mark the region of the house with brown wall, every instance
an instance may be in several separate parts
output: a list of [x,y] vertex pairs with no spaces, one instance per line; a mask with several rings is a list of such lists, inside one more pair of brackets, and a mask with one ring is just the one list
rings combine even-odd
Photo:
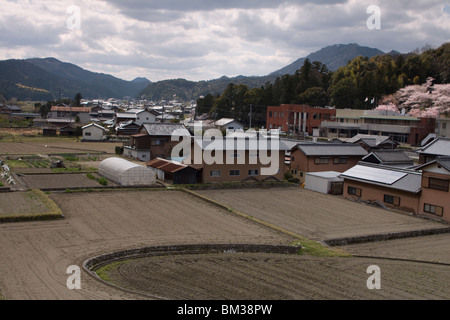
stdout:
[[288,170],[294,177],[299,179],[302,184],[305,180],[305,174],[309,172],[323,172],[328,171],[343,172],[356,165],[362,158],[368,154],[360,145],[346,144],[320,143],[298,143],[295,147],[291,149],[291,156],[290,163],[288,166]]
[[149,161],[157,158],[168,159],[172,159],[172,150],[179,142],[180,140],[172,141],[172,136],[175,132],[179,136],[183,136],[190,137],[191,135],[187,129],[182,124],[168,123],[149,123],[141,125],[136,134],[132,135],[129,142],[124,143],[124,155],[136,159],[144,161]]
[[439,157],[434,160],[417,168],[417,170],[422,170],[422,185],[421,183],[422,190],[418,213],[425,216],[450,222],[450,157]]
[[422,175],[418,171],[411,169],[405,169],[386,166],[375,164],[361,162],[340,175],[344,180],[343,193],[343,197],[348,199],[367,202],[376,202],[380,205],[389,208],[409,212],[415,214],[419,214],[420,210]]
[[265,147],[257,146],[245,138],[219,139],[217,140],[204,138],[200,139],[193,138],[190,153],[183,163],[197,165],[201,170],[201,183],[208,183],[241,182],[284,181],[284,157],[288,148],[280,139],[267,139]]

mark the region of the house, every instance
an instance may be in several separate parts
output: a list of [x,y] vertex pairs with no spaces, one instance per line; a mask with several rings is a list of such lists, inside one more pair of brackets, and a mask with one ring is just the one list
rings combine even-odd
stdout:
[[12,105],[0,105],[0,114],[7,114],[22,113],[22,109],[18,106]]
[[105,135],[107,131],[105,128],[95,123],[92,123],[83,127],[82,128],[82,140],[85,141],[101,141],[105,140]]
[[75,133],[75,127],[73,125],[69,124],[65,126],[59,128],[59,135],[62,136],[73,136]]
[[146,163],[146,166],[151,169],[159,180],[170,182],[174,184],[195,184],[199,182],[199,172],[201,172],[200,168],[193,165],[186,165],[182,163],[170,160],[160,158],[156,158]]
[[144,123],[153,123],[157,122],[157,116],[159,116],[159,113],[153,110],[141,109],[129,109],[124,112],[119,114],[118,113],[118,117],[124,118],[128,117],[125,115],[130,114],[132,118],[128,118],[128,120],[132,120],[139,125],[141,125]]
[[450,157],[437,157],[436,159],[420,166],[415,169],[422,171],[422,191],[418,210],[418,214],[445,221],[450,223]]
[[356,165],[363,157],[367,155],[367,151],[358,145],[350,144],[320,143],[306,143],[297,143],[290,151],[291,158],[290,162],[287,166],[288,171],[292,174],[294,178],[298,178],[301,183],[305,182],[305,174],[308,172],[319,172],[330,171],[343,172]]
[[388,111],[374,110],[337,109],[336,114],[335,121],[326,120],[321,122],[320,127],[321,136],[331,138],[349,138],[359,134],[389,136],[394,141],[411,145],[419,145],[422,140],[430,133],[435,133],[436,118],[421,118]]
[[267,126],[268,130],[277,129],[280,131],[285,132],[289,135],[296,135],[300,133],[311,135],[313,134],[314,129],[319,129],[322,121],[334,121],[336,114],[336,109],[332,108],[326,108],[312,107],[308,105],[288,104],[282,104],[279,106],[267,106]]
[[410,168],[414,166],[414,162],[404,151],[400,150],[395,150],[381,149],[379,150],[375,150],[366,156],[362,158],[363,163],[364,162],[378,164],[397,167]]
[[61,122],[61,120],[67,121],[69,123],[74,123],[79,122],[83,124],[86,124],[90,122],[90,108],[86,107],[72,107],[65,105],[52,106],[50,112],[48,122]]
[[344,141],[348,143],[358,144],[363,147],[366,151],[371,152],[372,150],[385,149],[396,149],[399,143],[391,139],[389,136],[373,135],[358,134],[353,137]]
[[390,167],[376,164],[360,162],[360,163],[341,174],[341,176],[344,180],[343,191],[344,198],[360,201],[375,203],[383,207],[409,212],[415,214],[420,212],[419,208],[422,179],[421,173],[416,170]]
[[416,149],[416,153],[419,155],[419,163],[424,164],[430,162],[434,160],[440,156],[450,156],[450,138],[439,137],[427,144],[423,147]]
[[214,122],[215,126],[215,127],[222,131],[228,132],[230,131],[239,130],[243,130],[244,128],[243,124],[236,120],[228,118],[223,118]]
[[193,138],[190,153],[182,163],[194,165],[201,167],[200,179],[201,183],[247,182],[278,181],[284,181],[284,155],[288,148],[283,143],[281,140],[260,137],[259,139],[237,138],[212,139],[204,138],[203,139]]
[[132,120],[128,120],[130,121],[125,121],[118,124],[115,129],[117,135],[122,136],[128,136],[136,134],[140,127],[141,126],[134,121]]
[[124,155],[136,159],[144,161],[148,161],[156,158],[171,159],[171,151],[180,141],[172,141],[172,136],[175,132],[181,136],[191,137],[191,135],[187,129],[182,124],[162,123],[146,123],[141,125],[134,134],[130,136],[130,141],[124,144]]

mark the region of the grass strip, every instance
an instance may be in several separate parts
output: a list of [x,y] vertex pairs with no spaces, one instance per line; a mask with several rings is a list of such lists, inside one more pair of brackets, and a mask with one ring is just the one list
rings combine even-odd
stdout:
[[49,211],[42,213],[18,214],[5,215],[0,217],[0,223],[13,222],[38,221],[43,220],[52,220],[59,219],[63,217],[62,211],[55,202],[48,197],[48,195],[41,190],[37,189],[34,189],[30,191],[47,207]]

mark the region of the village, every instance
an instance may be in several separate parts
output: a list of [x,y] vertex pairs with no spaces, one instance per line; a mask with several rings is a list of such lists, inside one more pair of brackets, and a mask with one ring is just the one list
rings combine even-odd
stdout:
[[[118,274],[114,270],[105,277],[116,284],[120,289],[105,288],[90,277],[84,282],[85,288],[74,293],[61,285],[65,278],[61,271],[44,271],[50,262],[54,266],[90,264],[90,257],[109,252],[128,252],[132,248],[161,246],[177,244],[198,244],[195,253],[211,250],[210,245],[231,245],[217,250],[227,252],[251,251],[243,243],[283,245],[295,243],[309,258],[300,263],[315,264],[315,256],[336,257],[338,265],[347,266],[346,256],[361,255],[365,264],[382,263],[369,255],[403,259],[410,262],[383,265],[384,274],[416,266],[414,261],[423,259],[448,264],[448,244],[439,253],[430,248],[447,242],[450,218],[449,184],[450,178],[450,138],[445,130],[437,130],[436,119],[415,117],[386,111],[321,108],[293,104],[268,107],[266,128],[253,128],[232,118],[215,119],[195,114],[195,103],[187,107],[173,101],[161,107],[144,103],[128,105],[84,101],[85,106],[53,105],[47,118],[34,117],[32,134],[10,134],[21,129],[10,128],[0,143],[2,209],[0,216],[3,243],[12,243],[37,228],[48,235],[36,241],[37,253],[47,259],[37,259],[37,268],[59,289],[43,290],[42,297],[52,299],[58,296],[80,299],[134,299],[164,297],[172,298],[281,299],[309,299],[301,279],[293,281],[288,274],[297,273],[296,269],[283,270],[278,280],[284,290],[258,288],[253,291],[236,291],[230,288],[221,295],[216,284],[224,280],[213,277],[207,292],[175,291],[179,281],[164,290],[145,279],[146,288],[129,282],[128,271]],[[430,282],[408,276],[379,295],[355,284],[344,290],[346,280],[365,283],[366,273],[352,269],[335,284],[340,290],[328,291],[326,281],[320,281],[311,295],[320,299],[359,298],[381,299],[439,297],[448,295],[446,282],[437,284],[447,269],[431,265],[428,276],[434,279],[429,291],[422,291]],[[1,277],[0,290],[5,297],[37,297]],[[270,264],[258,266],[264,271],[275,267],[270,262],[276,249],[258,253]],[[238,254],[232,264],[240,273],[244,284],[256,280],[247,279]],[[70,239],[63,236],[63,247],[50,249],[47,245],[62,236],[63,231],[76,237]],[[7,274],[18,281],[31,271],[20,267],[16,275]],[[84,272],[98,275],[105,271],[98,264],[95,269],[85,268]],[[14,108],[8,115],[6,106],[1,109],[11,118],[20,117],[20,110]],[[293,268],[296,258],[285,256],[280,259]],[[400,250],[418,241],[424,244],[417,249]],[[1,254],[10,255],[19,247],[12,245]],[[204,277],[209,265],[197,276],[188,271],[190,277]],[[173,262],[161,260],[161,266],[172,268]],[[13,233],[14,226],[23,226],[23,231]],[[135,294],[127,294],[122,288],[130,288]],[[139,268],[140,259],[129,268]],[[7,263],[20,264],[18,257]],[[179,259],[178,264],[188,266],[187,262]],[[222,266],[218,273],[229,274]],[[325,270],[318,267],[316,277]],[[215,268],[222,263],[212,262]]]

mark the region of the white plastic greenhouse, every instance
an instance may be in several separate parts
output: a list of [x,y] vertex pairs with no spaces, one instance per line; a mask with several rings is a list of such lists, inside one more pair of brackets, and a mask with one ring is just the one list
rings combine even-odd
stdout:
[[156,182],[156,177],[154,173],[148,168],[134,163],[121,158],[116,157],[112,157],[102,161],[99,165],[98,170],[98,174],[114,182],[123,186],[128,186],[151,185]]

